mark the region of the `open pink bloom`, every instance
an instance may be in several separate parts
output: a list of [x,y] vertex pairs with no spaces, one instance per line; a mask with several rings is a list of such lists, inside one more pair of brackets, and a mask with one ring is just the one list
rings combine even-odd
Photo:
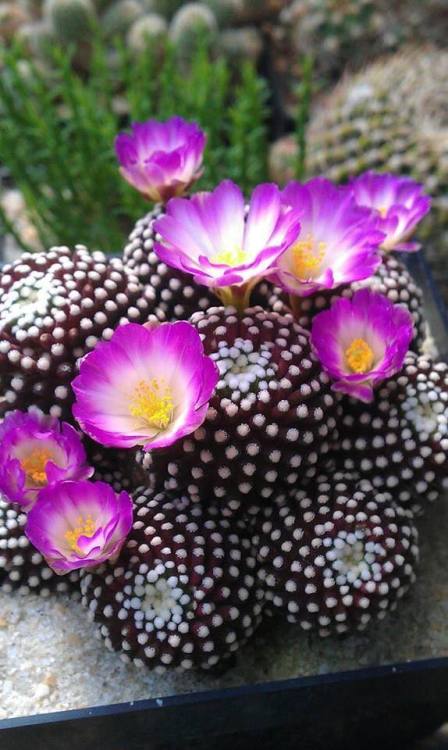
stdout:
[[130,447],[141,445],[147,450],[168,446],[198,428],[205,419],[209,401],[218,379],[218,370],[212,359],[205,355],[199,334],[192,325],[184,321],[165,323],[153,329],[132,323],[118,327],[109,342],[101,343],[81,361],[79,375],[72,384],[76,397],[73,413],[84,431],[99,443],[107,446]]
[[75,569],[95,566],[118,554],[132,526],[133,514],[132,500],[126,492],[117,493],[106,483],[84,481],[80,482],[66,481],[42,490],[36,502],[27,517],[26,534],[31,542],[45,558],[49,566],[58,574],[64,574]]
[[273,184],[260,184],[253,192],[247,213],[243,195],[239,187],[230,180],[224,180],[214,191],[195,194],[189,199],[174,199],[169,202],[165,214],[155,222],[155,230],[160,234],[155,249],[162,261],[169,265],[191,274],[197,283],[216,288],[254,284],[297,237],[300,229],[297,213],[290,207],[281,203],[279,188]]
[[377,221],[370,210],[357,206],[349,189],[336,186],[326,179],[316,178],[303,184],[294,181],[289,183],[282,192],[282,202],[293,207],[299,218],[301,229],[299,237],[278,259],[269,278],[290,294],[300,296],[309,296],[322,289],[330,289],[372,276],[381,261],[378,247],[384,236],[376,227]]
[[202,174],[202,161],[206,140],[205,133],[194,123],[189,123],[176,115],[164,122],[151,120],[132,124],[132,134],[120,133],[116,138],[115,147],[121,174],[130,184],[151,200],[166,202],[169,198],[183,194]]
[[49,417],[36,410],[27,413],[16,411],[6,417],[0,427],[0,490],[9,501],[20,503],[26,510],[34,503],[39,492],[46,486],[51,486],[60,481],[70,479],[86,479],[92,475],[94,470],[86,462],[86,456],[81,440],[73,427],[66,423],[61,423],[55,418]]
[[313,319],[311,337],[312,346],[323,367],[334,381],[333,389],[352,396],[366,402],[372,401],[374,387],[400,370],[413,336],[413,323],[411,315],[407,309],[399,305],[394,305],[384,296],[369,289],[361,289],[355,293],[351,299],[340,298],[335,301],[330,309],[317,314]]
[[419,222],[430,211],[430,198],[423,194],[423,186],[408,177],[398,177],[391,174],[382,174],[371,172],[367,172],[350,182],[356,202],[361,206],[370,208],[378,212],[379,218],[378,228],[386,234],[381,246],[386,251],[394,250],[415,251],[420,248],[419,243],[407,241]]

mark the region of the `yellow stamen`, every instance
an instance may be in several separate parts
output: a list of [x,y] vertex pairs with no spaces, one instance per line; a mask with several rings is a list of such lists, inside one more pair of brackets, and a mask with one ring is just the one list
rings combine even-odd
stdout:
[[351,371],[358,374],[362,374],[370,370],[374,361],[374,354],[371,348],[365,340],[361,338],[356,338],[352,342],[345,352],[346,361]]
[[137,385],[134,391],[130,406],[130,415],[141,419],[148,425],[160,429],[165,429],[172,419],[174,407],[171,388],[154,378],[150,381],[140,381]]
[[36,449],[27,456],[21,460],[21,465],[23,470],[27,476],[33,483],[39,485],[46,485],[47,479],[45,468],[48,461],[54,459],[50,452],[40,449]]
[[386,207],[379,207],[378,210],[380,214],[382,219],[386,218],[388,212],[388,208]]
[[298,279],[305,280],[312,278],[319,271],[325,256],[326,242],[320,242],[316,243],[313,236],[309,234],[306,238],[296,242],[292,248],[292,252],[293,270]]
[[95,523],[90,514],[84,519],[81,515],[77,520],[77,527],[67,531],[64,536],[72,550],[78,553],[82,553],[78,545],[79,536],[92,537],[96,532]]
[[231,249],[220,252],[210,257],[210,262],[217,264],[224,264],[230,266],[236,266],[244,264],[247,260],[246,252],[240,248]]

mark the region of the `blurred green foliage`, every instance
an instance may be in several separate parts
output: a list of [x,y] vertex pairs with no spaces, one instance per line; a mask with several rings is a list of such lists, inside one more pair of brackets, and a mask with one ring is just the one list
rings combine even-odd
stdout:
[[[0,162],[7,170],[14,185],[23,192],[30,221],[35,225],[42,245],[83,243],[112,253],[120,250],[134,221],[150,208],[145,200],[122,179],[119,173],[113,146],[115,135],[132,121],[150,117],[163,118],[176,114],[199,123],[208,135],[204,174],[196,189],[209,189],[225,178],[234,179],[247,193],[256,183],[267,179],[267,87],[250,63],[244,65],[236,82],[224,60],[211,60],[205,48],[198,48],[188,69],[179,70],[172,47],[152,53],[148,50],[136,59],[119,40],[114,43],[115,65],[109,65],[109,50],[98,37],[93,44],[89,76],[74,72],[70,50],[56,46],[48,50],[52,63],[44,68],[16,44],[0,52]],[[14,231],[1,211],[0,229]]]

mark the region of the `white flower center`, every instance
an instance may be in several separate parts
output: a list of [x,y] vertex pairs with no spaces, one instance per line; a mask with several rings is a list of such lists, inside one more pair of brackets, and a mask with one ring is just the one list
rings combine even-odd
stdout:
[[275,376],[277,366],[271,362],[272,356],[269,346],[264,343],[256,352],[251,341],[238,338],[230,348],[225,342],[220,342],[218,351],[211,354],[211,358],[216,362],[220,375],[220,379],[217,384],[217,391],[230,391],[232,400],[236,401],[250,392],[268,388],[268,381]]
[[370,580],[372,576],[380,571],[380,565],[377,558],[384,552],[381,546],[365,540],[365,530],[357,529],[353,532],[341,531],[336,538],[332,547],[327,553],[327,560],[331,566],[329,570],[339,586],[350,584],[360,581]]
[[49,278],[45,274],[33,272],[29,277],[16,281],[8,291],[0,297],[0,327],[12,326],[14,331],[35,324],[37,316],[46,316],[55,302],[55,298],[64,290],[60,281],[53,278]]
[[435,386],[431,390],[427,390],[419,392],[413,387],[409,388],[407,392],[409,394],[402,404],[402,408],[408,420],[413,424],[416,431],[422,441],[426,440],[430,437],[434,440],[441,440],[448,436],[448,395]]
[[148,581],[144,586],[143,596],[141,602],[141,608],[147,621],[152,621],[158,619],[157,627],[161,625],[161,620],[165,623],[173,619],[177,619],[182,617],[185,604],[186,593],[180,587],[170,586],[168,582],[165,578],[161,577],[153,583]]

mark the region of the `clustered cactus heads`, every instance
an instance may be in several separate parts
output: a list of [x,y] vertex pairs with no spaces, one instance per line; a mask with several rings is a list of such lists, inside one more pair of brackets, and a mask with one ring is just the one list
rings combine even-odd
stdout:
[[[448,122],[446,104],[448,93],[448,52],[435,48],[411,48],[374,63],[362,71],[344,79],[327,95],[321,99],[312,113],[307,133],[307,171],[309,175],[325,174],[337,183],[344,183],[351,177],[367,170],[390,171],[409,176],[422,183],[432,198],[432,212],[419,231],[419,237],[425,240],[425,251],[440,286],[448,299],[448,288],[445,271],[446,261],[445,247],[448,237],[448,214],[446,202],[446,193],[448,181]],[[293,176],[298,157],[298,146],[293,135],[287,135],[271,147],[270,170],[272,178],[284,183]]]
[[56,36],[63,42],[78,42],[84,40],[89,34],[92,23],[95,17],[95,8],[92,0],[46,0],[44,4],[43,13],[44,17],[48,20]]
[[[48,58],[48,48],[56,42],[75,45],[80,53],[74,57],[74,65],[83,69],[89,66],[89,48],[94,30],[109,45],[117,37],[122,37],[131,52],[141,56],[149,45],[158,44],[162,47],[169,41],[177,53],[180,62],[188,64],[199,45],[207,44],[209,48],[230,60],[241,59],[258,60],[263,45],[261,36],[256,27],[258,20],[268,14],[272,14],[275,4],[257,3],[248,3],[243,0],[212,0],[184,3],[179,0],[47,0],[30,11],[27,4],[0,2],[0,37],[9,44],[17,33],[31,53],[44,60]],[[110,59],[113,66],[114,55],[110,54]]]
[[448,181],[448,120],[446,106],[448,91],[448,52],[436,49],[411,49],[375,63],[365,70],[343,81],[322,101],[312,117],[308,132],[308,171],[312,174],[325,173],[338,182],[344,182],[352,175],[371,169],[407,174],[424,184],[432,199],[431,217],[422,227],[420,235],[425,241],[427,257],[433,265],[436,278],[448,297],[448,287],[446,281],[446,257],[443,250],[448,238],[448,214],[446,202],[446,193]]

